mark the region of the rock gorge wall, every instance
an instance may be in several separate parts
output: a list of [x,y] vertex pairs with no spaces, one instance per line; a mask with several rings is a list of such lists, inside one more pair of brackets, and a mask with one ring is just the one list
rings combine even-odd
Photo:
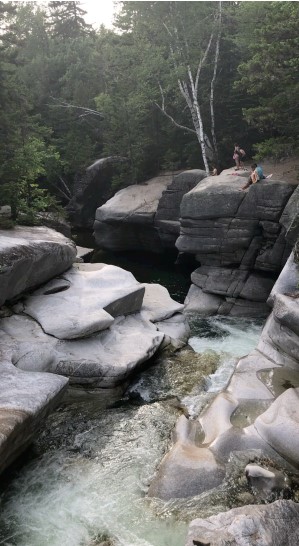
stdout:
[[96,211],[94,227],[95,242],[102,248],[119,251],[134,250],[142,250],[156,253],[160,253],[167,249],[173,249],[180,230],[180,206],[183,195],[198,184],[207,174],[201,170],[191,170],[174,176],[170,174],[156,177],[143,184],[131,186],[120,191],[111,199]]
[[122,190],[103,206],[97,209],[94,230],[95,240],[100,247],[112,250],[144,250],[156,252],[177,248],[181,255],[193,255],[199,266],[191,276],[192,284],[186,302],[188,310],[206,314],[228,314],[238,316],[267,316],[269,312],[266,302],[276,279],[290,254],[298,229],[298,211],[299,191],[296,187],[281,180],[264,180],[245,191],[240,191],[249,174],[246,170],[237,174],[232,168],[216,176],[208,178],[203,170],[186,171],[173,177],[159,177],[144,184]]

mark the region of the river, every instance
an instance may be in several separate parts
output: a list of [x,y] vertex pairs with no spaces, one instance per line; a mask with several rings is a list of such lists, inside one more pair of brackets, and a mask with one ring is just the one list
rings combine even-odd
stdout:
[[[171,433],[181,412],[187,413],[194,419],[210,399],[227,384],[238,357],[248,353],[256,344],[262,325],[256,321],[215,317],[203,319],[194,315],[190,321],[192,331],[190,345],[194,352],[187,348],[174,356],[167,355],[157,360],[156,364],[136,377],[121,399],[102,400],[99,395],[65,402],[46,419],[25,461],[8,478],[1,494],[0,544],[8,546],[95,546],[110,540],[117,546],[184,546],[188,521],[195,516],[208,515],[226,507],[228,493],[222,490],[184,501],[176,500],[167,503],[146,497],[147,489],[159,463],[171,444]],[[171,291],[183,293],[184,288],[178,287]],[[173,283],[180,285],[181,276]]]

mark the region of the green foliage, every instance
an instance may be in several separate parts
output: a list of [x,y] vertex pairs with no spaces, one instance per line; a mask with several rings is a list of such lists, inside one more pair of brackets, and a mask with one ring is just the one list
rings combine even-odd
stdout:
[[271,138],[264,141],[253,146],[255,153],[254,159],[259,161],[265,158],[269,158],[277,161],[283,159],[287,157],[293,157],[299,153],[299,143],[295,141],[292,137],[278,137],[276,138]]
[[[129,160],[115,169],[112,183],[115,188],[142,181],[165,168],[202,167],[199,146],[195,135],[181,131],[163,116],[157,105],[162,103],[159,85],[163,88],[167,112],[181,125],[192,127],[190,112],[177,90],[178,78],[184,78],[189,67],[195,73],[214,23],[219,2],[124,2],[117,18],[119,33],[102,28],[95,32],[85,21],[84,5],[76,1],[63,2],[0,2],[0,79],[0,184],[7,186],[19,199],[13,210],[14,215],[30,215],[32,210],[56,205],[42,202],[49,194],[38,195],[38,190],[53,189],[61,178],[71,187],[76,173],[81,172],[97,158],[115,154]],[[299,3],[287,2],[223,2],[219,68],[215,88],[216,135],[223,167],[231,165],[233,143],[238,140],[250,155],[253,149],[257,158],[272,157],[276,159],[298,153],[297,137],[299,130],[298,93],[299,46],[298,33]],[[200,76],[200,107],[205,127],[210,128],[209,96],[213,66],[212,55]]]
[[45,189],[41,188],[36,184],[25,180],[21,180],[13,184],[2,184],[0,187],[0,203],[6,204],[11,206],[12,214],[12,221],[15,221],[20,224],[31,225],[37,225],[42,224],[42,218],[39,213],[48,211],[57,212],[63,217],[66,217],[63,209],[54,196],[53,196]]
[[[277,153],[284,155],[288,155],[290,147],[295,149],[299,130],[299,106],[298,101],[299,83],[298,79],[299,59],[299,41],[298,34],[299,4],[295,2],[261,2],[258,11],[258,20],[256,13],[252,20],[249,16],[252,12],[254,2],[241,3],[239,16],[247,20],[248,26],[251,31],[247,45],[247,60],[239,65],[239,71],[240,77],[236,85],[252,98],[252,105],[244,109],[244,116],[249,125],[257,128],[260,133],[260,139],[270,139],[270,145],[275,148],[274,139],[277,139]],[[285,141],[285,151],[282,150]]]

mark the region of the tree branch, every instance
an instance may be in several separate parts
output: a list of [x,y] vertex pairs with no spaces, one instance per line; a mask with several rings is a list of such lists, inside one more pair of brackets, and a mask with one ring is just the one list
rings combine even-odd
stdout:
[[73,109],[84,112],[78,117],[82,117],[90,115],[94,115],[99,117],[104,118],[104,115],[102,113],[92,109],[71,104],[65,101],[62,101],[53,97],[51,97],[53,101],[57,102],[59,104],[51,104],[47,106],[49,106],[57,108],[59,108]]
[[196,131],[192,129],[182,125],[176,122],[173,117],[169,114],[167,112],[165,108],[165,99],[163,90],[161,85],[159,82],[160,93],[161,91],[162,102],[162,106],[161,106],[156,102],[154,102],[154,103],[161,112],[177,127],[193,134],[196,134]]

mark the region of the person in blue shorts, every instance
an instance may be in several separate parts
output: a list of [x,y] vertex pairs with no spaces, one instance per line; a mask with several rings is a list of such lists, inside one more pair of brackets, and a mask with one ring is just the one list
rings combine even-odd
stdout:
[[246,184],[240,189],[245,190],[251,185],[256,183],[260,181],[261,180],[266,178],[263,172],[263,170],[261,166],[259,166],[255,163],[251,165],[251,173]]

